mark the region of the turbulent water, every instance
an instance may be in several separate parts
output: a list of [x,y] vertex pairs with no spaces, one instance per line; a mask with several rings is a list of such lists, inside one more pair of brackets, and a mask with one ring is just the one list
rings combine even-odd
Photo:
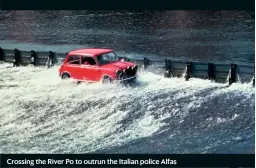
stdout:
[[39,67],[14,67],[10,64],[1,64],[1,77],[0,94],[3,99],[0,102],[0,149],[1,153],[124,153],[254,153],[254,132],[255,88],[250,84],[234,84],[228,88],[226,84],[217,84],[207,80],[193,79],[187,82],[180,78],[172,78],[168,79],[153,73],[140,71],[137,83],[132,86],[92,84],[83,83],[78,85],[73,81],[63,81],[57,77],[57,67],[50,69]]
[[[41,67],[14,67],[8,63],[0,63],[0,153],[254,153],[255,141],[254,125],[255,111],[255,89],[251,83],[235,83],[230,86],[205,80],[193,78],[186,82],[183,78],[163,78],[163,72],[159,73],[140,70],[137,82],[132,86],[92,84],[83,83],[78,85],[72,80],[62,81],[57,74],[58,66],[48,69]],[[254,45],[255,25],[254,12],[246,11],[102,11],[0,11],[0,47],[10,49],[16,48],[26,50],[66,52],[72,49],[86,47],[106,47],[115,49],[118,54],[131,57],[149,57],[158,58],[167,57],[171,59],[211,62],[241,63],[247,65],[255,64]]]

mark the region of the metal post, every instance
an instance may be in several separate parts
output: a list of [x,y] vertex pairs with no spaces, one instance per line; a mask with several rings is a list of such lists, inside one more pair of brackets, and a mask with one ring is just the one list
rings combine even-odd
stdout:
[[143,59],[144,65],[144,69],[148,69],[147,68],[149,64],[149,60],[146,58]]
[[50,68],[54,63],[54,53],[51,51],[49,51],[48,59],[46,64],[47,68]]
[[253,77],[253,85],[255,88],[255,74]]
[[31,50],[31,60],[30,64],[33,64],[35,66],[37,62],[36,52],[33,50]]
[[189,79],[190,77],[191,79],[192,73],[192,62],[187,62],[187,67],[186,71],[185,80],[188,81]]
[[14,51],[14,60],[13,64],[14,68],[15,66],[19,66],[21,62],[20,50],[19,52],[19,50],[15,48]]
[[235,64],[231,64],[231,67],[229,81],[229,85],[231,85],[231,84],[236,82],[236,77],[237,65]]
[[254,65],[254,69],[253,80],[253,85],[255,88],[255,67]]
[[3,49],[0,47],[0,61],[4,61]]
[[216,76],[215,78],[214,64],[212,63],[208,63],[208,79],[211,80],[215,80]]
[[52,65],[54,65],[56,62],[55,53],[51,51],[50,50],[49,55],[52,61]]
[[164,74],[164,77],[169,78],[171,77],[171,61],[169,59],[165,59],[165,68],[166,70]]

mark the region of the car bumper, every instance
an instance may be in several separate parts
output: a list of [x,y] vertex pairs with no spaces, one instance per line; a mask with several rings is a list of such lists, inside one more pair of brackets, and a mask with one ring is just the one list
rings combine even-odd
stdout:
[[119,82],[120,83],[127,83],[132,82],[136,80],[136,76],[133,76],[128,78],[122,79],[116,79],[115,81]]

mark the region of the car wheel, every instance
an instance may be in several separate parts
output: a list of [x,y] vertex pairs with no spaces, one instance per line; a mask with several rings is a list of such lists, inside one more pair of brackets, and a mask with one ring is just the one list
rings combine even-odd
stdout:
[[102,81],[103,84],[111,83],[111,78],[108,76],[103,76]]
[[70,75],[66,73],[63,73],[62,75],[62,79],[66,79],[70,78]]

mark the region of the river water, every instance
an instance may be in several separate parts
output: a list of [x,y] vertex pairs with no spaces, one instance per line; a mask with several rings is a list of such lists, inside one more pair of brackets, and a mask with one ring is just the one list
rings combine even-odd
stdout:
[[245,62],[254,63],[254,37],[255,33],[254,20],[254,12],[240,11],[143,11],[139,12],[123,11],[1,11],[0,16],[0,46],[3,48],[11,48],[18,47],[25,50],[30,50],[34,48],[38,50],[50,50],[67,52],[71,49],[83,47],[107,47],[112,48],[126,55],[133,56],[145,56],[164,57],[205,61],[220,62]]

